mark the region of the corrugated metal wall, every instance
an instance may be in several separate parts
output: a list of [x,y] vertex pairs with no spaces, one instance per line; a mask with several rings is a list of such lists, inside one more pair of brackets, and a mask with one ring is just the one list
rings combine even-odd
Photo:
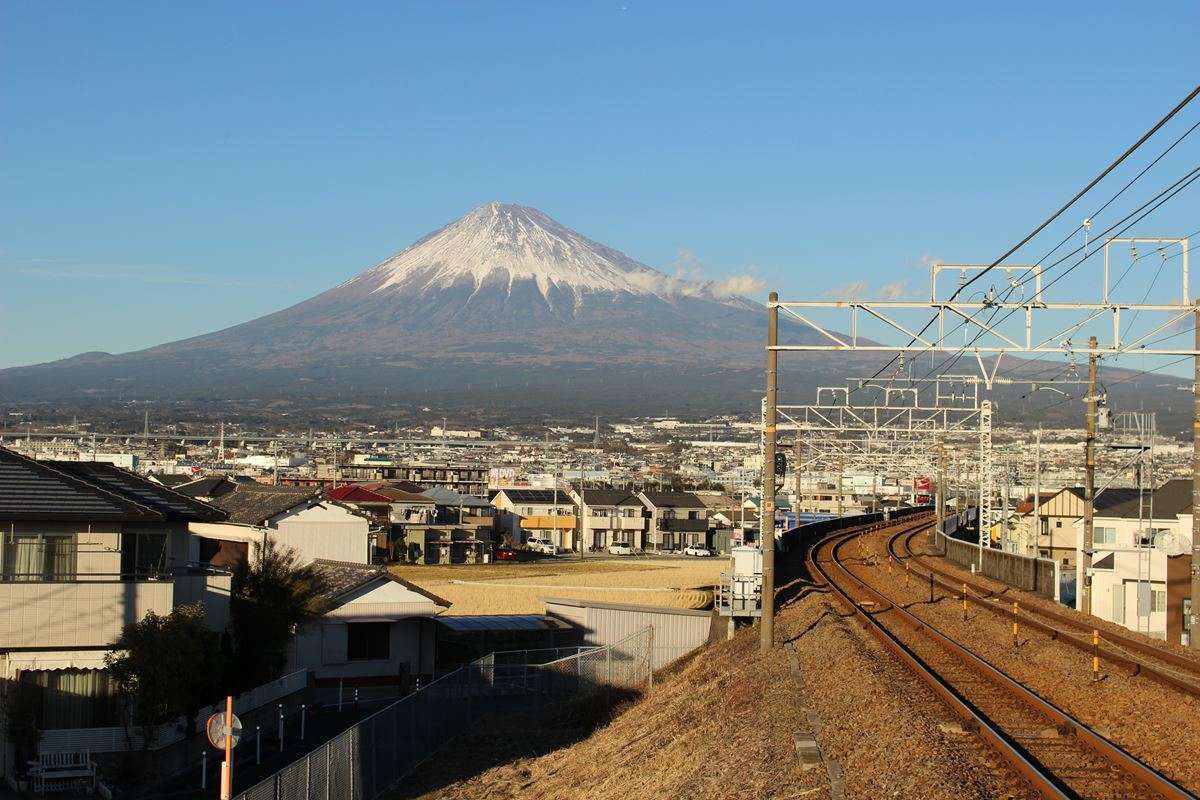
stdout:
[[711,613],[644,606],[601,603],[588,603],[584,601],[545,599],[547,613],[565,620],[580,628],[583,644],[597,646],[612,644],[650,626],[654,631],[652,666],[657,669],[686,654],[707,642],[712,619]]

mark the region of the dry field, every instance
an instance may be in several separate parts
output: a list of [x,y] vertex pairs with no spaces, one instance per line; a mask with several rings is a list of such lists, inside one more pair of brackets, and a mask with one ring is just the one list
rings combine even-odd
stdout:
[[539,598],[557,597],[685,608],[705,608],[711,601],[711,587],[728,564],[724,557],[705,559],[637,559],[578,561],[563,559],[529,563],[451,566],[396,565],[390,568],[393,573],[451,602],[448,615],[523,613],[544,613],[544,606]]

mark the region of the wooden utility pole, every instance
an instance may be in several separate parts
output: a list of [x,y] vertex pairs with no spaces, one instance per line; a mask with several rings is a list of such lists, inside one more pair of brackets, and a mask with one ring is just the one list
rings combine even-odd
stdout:
[[1092,613],[1092,579],[1091,575],[1094,535],[1095,452],[1097,399],[1097,338],[1093,335],[1089,340],[1088,392],[1086,410],[1085,467],[1083,538],[1081,566],[1080,610],[1088,614]]
[[774,610],[774,522],[776,483],[775,468],[777,397],[777,351],[773,348],[777,345],[778,329],[778,294],[772,291],[769,296],[766,366],[766,397],[764,421],[764,447],[762,471],[762,501],[760,507],[759,535],[762,552],[762,612],[760,624],[760,650],[767,653],[773,648]]
[[[1194,405],[1193,438],[1192,540],[1190,608],[1187,621],[1188,625],[1188,643],[1190,648],[1200,648],[1200,577],[1200,390],[1200,355],[1194,359],[1194,373],[1193,394]],[[1200,353],[1200,300],[1194,313],[1196,326],[1195,335],[1195,350]]]

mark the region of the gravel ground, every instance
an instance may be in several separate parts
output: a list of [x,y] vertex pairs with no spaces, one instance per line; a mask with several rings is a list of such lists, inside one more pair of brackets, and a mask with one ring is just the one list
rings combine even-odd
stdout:
[[1010,602],[1016,600],[1024,607],[1040,608],[1076,617],[1090,627],[1099,630],[1103,636],[1106,631],[1123,636],[1136,638],[1145,643],[1166,651],[1183,656],[1195,662],[1200,670],[1200,653],[1183,646],[1134,632],[1122,626],[1079,612],[1048,599],[1012,587],[979,574],[975,574],[941,558],[935,552],[928,536],[918,535],[912,539],[912,549],[916,554],[936,558],[938,567],[957,574],[961,579],[985,586]]
[[[1128,676],[1121,670],[1104,671],[1104,680],[1093,682],[1089,655],[1024,626],[1020,629],[1017,648],[1012,648],[1010,619],[970,605],[965,622],[958,599],[944,597],[929,605],[927,584],[905,586],[903,569],[887,570],[886,534],[871,535],[868,551],[874,554],[874,564],[859,562],[853,571],[892,599],[905,603],[909,610],[966,646],[1004,672],[1097,730],[1157,769],[1193,791],[1200,789],[1200,765],[1187,749],[1184,743],[1200,735],[1200,700],[1148,679]],[[1030,596],[1023,593],[1020,602],[1031,602]],[[850,547],[849,555],[858,555],[858,548]]]
[[1013,798],[1033,796],[1031,790],[1011,788],[1024,785],[1020,778],[974,735],[942,731],[938,724],[954,719],[952,712],[854,620],[842,616],[842,608],[824,594],[810,593],[778,616],[784,636],[794,641],[804,677],[804,701],[820,715],[822,728],[818,739],[823,750],[842,765],[846,779],[847,798],[911,798],[957,800],[961,798]]

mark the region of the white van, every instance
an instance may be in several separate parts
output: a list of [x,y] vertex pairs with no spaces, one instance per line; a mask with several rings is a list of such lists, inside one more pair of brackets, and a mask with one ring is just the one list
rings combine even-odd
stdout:
[[527,547],[531,550],[548,555],[557,555],[557,548],[549,539],[533,537],[530,537],[526,543]]

